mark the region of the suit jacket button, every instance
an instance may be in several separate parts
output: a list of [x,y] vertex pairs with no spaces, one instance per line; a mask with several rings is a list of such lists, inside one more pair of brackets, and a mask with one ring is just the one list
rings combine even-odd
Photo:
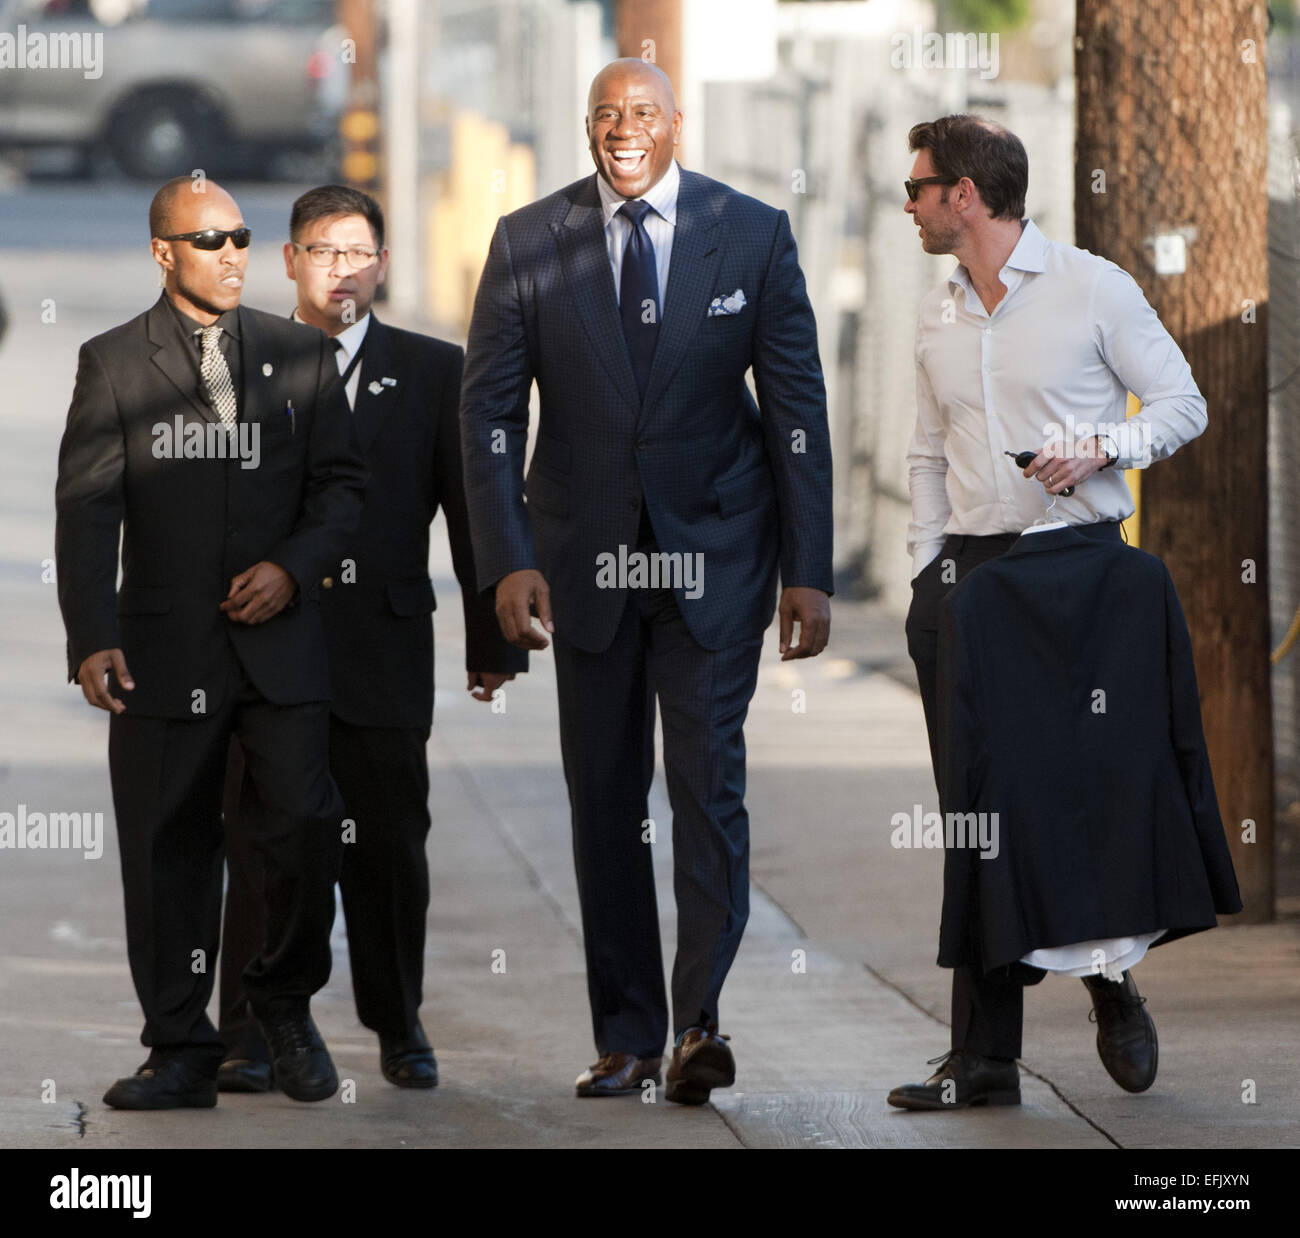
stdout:
[[334,582],[332,577],[326,577],[322,579],[322,586],[327,589],[332,588]]

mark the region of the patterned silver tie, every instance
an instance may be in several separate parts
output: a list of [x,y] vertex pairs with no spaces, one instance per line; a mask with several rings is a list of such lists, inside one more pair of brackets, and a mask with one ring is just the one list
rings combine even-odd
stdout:
[[219,342],[224,328],[214,324],[194,332],[201,336],[201,351],[200,372],[205,396],[224,426],[234,427],[237,421],[238,407],[231,375]]

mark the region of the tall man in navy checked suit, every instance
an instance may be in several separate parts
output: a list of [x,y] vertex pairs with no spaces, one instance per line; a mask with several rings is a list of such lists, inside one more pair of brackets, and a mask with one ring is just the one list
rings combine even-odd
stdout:
[[[164,278],[164,293],[150,310],[83,345],[59,459],[56,538],[59,596],[68,636],[69,668],[91,704],[110,711],[109,760],[124,885],[128,957],[145,1020],[146,1064],[111,1087],[103,1100],[116,1108],[153,1109],[215,1106],[222,1045],[207,1015],[221,909],[222,777],[231,734],[239,735],[258,794],[279,813],[277,828],[254,839],[267,870],[268,923],[243,977],[285,1093],[300,1101],[322,1100],[337,1090],[336,1072],[309,1014],[309,998],[327,981],[343,807],[327,769],[329,680],[320,597],[320,578],[338,558],[361,513],[365,474],[338,375],[323,336],[309,328],[239,306],[250,237],[234,199],[217,185],[178,178],[161,188],[150,209],[151,248]],[[230,455],[234,444],[258,444],[247,458]],[[181,455],[192,441],[202,449],[195,459]],[[123,580],[116,589],[120,533]]]
[[[330,765],[354,828],[343,849],[340,883],[358,1018],[379,1036],[381,1073],[395,1086],[426,1089],[438,1084],[437,1062],[420,1019],[429,883],[425,844],[430,827],[427,746],[433,713],[433,590],[428,573],[430,523],[441,505],[463,598],[466,639],[467,688],[481,701],[527,665],[527,655],[503,640],[490,598],[477,590],[463,490],[458,411],[463,352],[457,345],[393,327],[379,320],[371,308],[388,263],[382,210],[374,199],[350,186],[326,185],[310,190],[294,201],[284,253],[287,274],[297,287],[295,316],[328,334],[370,476],[359,528],[323,581],[322,599],[333,690],[329,717]],[[260,872],[248,845],[250,819],[266,812],[247,776],[227,792],[229,878],[222,963],[222,1034],[229,1052],[217,1079],[223,1091],[266,1091],[271,1081],[264,1048],[246,1008],[241,981],[243,966],[260,945],[263,923]]]
[[[475,304],[462,395],[462,447],[480,586],[495,589],[496,611],[507,639],[536,650],[549,642],[530,622],[530,607],[554,638],[563,760],[569,791],[597,1062],[576,1081],[580,1097],[627,1092],[660,1075],[668,1018],[647,820],[656,696],[662,713],[667,784],[672,808],[679,946],[672,976],[674,1046],[667,1099],[697,1105],[734,1080],[734,1059],[717,1027],[719,995],[748,916],[748,826],[742,729],[781,573],[780,646],[784,659],[817,655],[828,638],[832,535],[829,437],[814,323],[786,214],[677,166],[673,156],[683,122],[666,75],[640,60],[618,60],[602,69],[590,88],[586,126],[596,173],[498,221]],[[526,484],[522,476],[532,380],[540,391],[540,429]],[[752,366],[758,406],[744,383]]]

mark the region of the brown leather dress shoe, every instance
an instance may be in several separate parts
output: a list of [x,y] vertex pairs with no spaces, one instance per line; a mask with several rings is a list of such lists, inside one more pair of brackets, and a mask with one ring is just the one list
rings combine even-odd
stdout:
[[607,1053],[577,1078],[575,1094],[579,1097],[593,1097],[619,1095],[639,1091],[644,1080],[649,1079],[657,1086],[661,1081],[662,1057],[640,1058],[628,1053]]
[[732,1086],[735,1078],[735,1061],[726,1036],[718,1033],[714,1025],[707,1028],[697,1026],[688,1029],[677,1038],[667,1077],[666,1099],[679,1104],[700,1105],[708,1103],[711,1088]]

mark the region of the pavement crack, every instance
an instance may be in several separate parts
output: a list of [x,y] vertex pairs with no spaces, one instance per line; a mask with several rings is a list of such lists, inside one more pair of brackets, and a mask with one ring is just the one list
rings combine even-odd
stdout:
[[751,890],[756,890],[775,907],[794,929],[800,939],[807,939],[807,934],[802,926],[795,918],[788,908],[781,903],[769,889],[751,875],[750,880]]
[[1111,1143],[1116,1149],[1122,1149],[1123,1145],[1105,1129],[1072,1103],[1050,1079],[1029,1067],[1021,1059],[1020,1066],[1023,1071],[1046,1085],[1061,1102],[1076,1115]]
[[719,1109],[714,1105],[710,1104],[709,1107],[721,1120],[742,1148],[750,1148],[751,1145],[746,1143],[740,1131],[736,1125],[728,1116],[725,1112]]
[[[1050,1079],[1029,1067],[1022,1059],[1018,1059],[1020,1068],[1032,1077],[1046,1085],[1062,1104],[1115,1147],[1123,1148],[1122,1144],[1108,1131],[1075,1105]],[[861,966],[877,981],[900,996],[915,1009],[941,1026],[950,1028],[951,1024],[936,1015],[918,1002],[904,989],[864,961]]]
[[904,989],[874,968],[863,960],[862,966],[874,979],[900,996],[910,1005],[918,1011],[941,1026],[950,1028],[951,1024],[936,1015],[918,1002]]

